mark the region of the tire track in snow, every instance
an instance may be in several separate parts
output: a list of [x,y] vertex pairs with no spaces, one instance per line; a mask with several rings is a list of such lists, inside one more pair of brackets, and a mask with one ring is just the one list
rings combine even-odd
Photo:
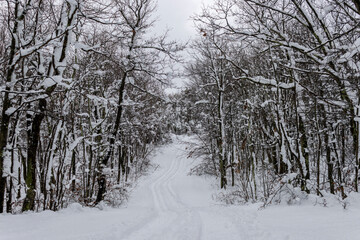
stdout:
[[163,182],[167,180],[170,176],[171,177],[173,170],[175,167],[175,161],[172,161],[172,162],[169,168],[166,172],[162,175],[153,183],[150,186],[153,198],[154,204],[157,210],[161,212],[162,212],[168,209],[167,204],[164,199],[162,195],[159,192],[159,188]]
[[[185,223],[189,226],[192,226],[193,229],[191,238],[186,238],[189,239],[202,239],[202,220],[200,216],[199,212],[190,207],[185,205],[181,200],[179,196],[173,188],[173,182],[169,181],[167,185],[168,189],[168,190],[171,194],[173,199],[175,200],[182,210],[185,210],[185,213],[191,218]],[[186,167],[186,162],[183,156],[179,155],[177,156],[179,164],[179,165],[177,173],[185,173],[189,170]],[[184,149],[179,149],[180,152]],[[176,178],[174,176],[172,179]],[[195,238],[195,234],[197,237]]]
[[172,186],[174,180],[178,175],[188,171],[188,169],[185,169],[186,162],[184,158],[179,156],[179,151],[183,150],[176,148],[177,152],[176,156],[174,156],[173,163],[176,163],[176,165],[174,173],[170,174],[166,181],[162,182],[160,188],[157,190],[161,190],[161,194],[166,198],[165,200],[171,207],[166,210],[176,213],[176,218],[171,221],[161,234],[154,234],[151,239],[201,239],[202,227],[202,221],[199,213],[184,204],[181,200],[179,196],[174,190]]
[[156,240],[165,239],[183,240],[188,239],[201,239],[202,225],[202,221],[199,213],[182,203],[180,198],[172,186],[173,180],[185,171],[185,161],[183,157],[179,158],[179,153],[180,149],[176,148],[175,152],[173,148],[168,147],[163,150],[160,157],[167,156],[169,161],[171,161],[170,166],[163,172],[159,172],[160,176],[154,179],[150,186],[155,213],[153,218],[150,219],[141,226],[137,225],[139,229],[132,228],[131,232],[127,231],[123,239],[135,240],[146,239],[152,239]]
[[[139,235],[139,229],[142,229],[153,223],[166,208],[164,207],[164,203],[160,194],[160,197],[159,195],[156,190],[155,190],[162,181],[167,177],[169,173],[171,173],[174,163],[172,162],[169,168],[164,171],[160,165],[160,169],[155,172],[155,178],[151,178],[148,180],[152,182],[149,186],[149,188],[151,192],[152,198],[152,202],[154,209],[153,208],[153,213],[148,216],[137,223],[133,225],[124,231],[121,235],[122,235],[122,239],[137,239],[136,236]],[[161,154],[165,154],[162,152],[158,153]],[[144,238],[142,239],[146,239],[148,238]],[[143,238],[138,238],[141,239]]]
[[[175,203],[171,198],[166,190],[166,185],[176,174],[179,169],[179,165],[177,159],[172,159],[169,167],[164,171],[158,173],[160,176],[155,179],[149,186],[151,191],[155,214],[154,218],[150,219],[137,229],[132,228],[133,232],[126,231],[126,237],[122,239],[150,239],[152,235],[156,234],[156,232],[164,232],[166,228],[168,228],[170,224],[174,222],[178,215],[171,204]],[[160,155],[167,155],[168,146]]]

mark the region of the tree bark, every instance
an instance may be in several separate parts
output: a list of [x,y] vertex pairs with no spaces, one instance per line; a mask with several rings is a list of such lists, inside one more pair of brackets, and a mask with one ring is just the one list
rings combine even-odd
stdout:
[[98,192],[97,197],[95,201],[95,205],[101,202],[104,198],[104,194],[106,193],[106,176],[103,171],[103,169],[107,164],[111,156],[112,156],[115,145],[115,142],[118,132],[120,126],[121,118],[123,110],[123,106],[122,106],[125,89],[125,85],[128,72],[125,72],[121,80],[121,86],[120,84],[118,103],[116,118],[112,134],[110,137],[109,144],[110,145],[106,155],[99,162],[99,167],[98,188]]
[[16,1],[14,9],[14,14],[16,18],[12,32],[13,33],[11,41],[10,51],[8,65],[6,75],[6,86],[4,95],[3,100],[3,105],[1,115],[0,138],[0,213],[3,213],[4,199],[6,178],[3,177],[4,161],[4,156],[8,138],[8,136],[10,117],[6,112],[11,106],[11,104],[9,96],[10,86],[8,85],[12,80],[13,75],[15,70],[15,53],[17,49],[17,45],[16,40],[14,37],[18,30],[18,22],[24,15],[18,17],[19,7],[19,3],[20,2]]

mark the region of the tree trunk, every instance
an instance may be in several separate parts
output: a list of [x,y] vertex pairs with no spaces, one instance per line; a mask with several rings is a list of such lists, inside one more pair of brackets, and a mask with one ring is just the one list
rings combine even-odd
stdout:
[[[10,117],[6,112],[11,106],[11,104],[9,96],[10,86],[7,84],[6,85],[5,91],[3,99],[3,105],[1,115],[0,138],[0,213],[2,213],[4,204],[4,197],[6,184],[6,179],[3,175],[4,163],[4,159],[5,149],[7,144],[8,132]],[[6,84],[11,82],[14,74],[15,68],[15,53],[17,49],[17,43],[16,38],[12,37],[11,42],[9,58],[6,75]],[[22,21],[19,19],[25,15],[18,16],[19,8],[19,3],[20,2],[16,1],[14,9],[14,14],[17,19],[14,22],[14,26],[12,32],[13,36],[17,34],[18,28],[18,21]],[[25,11],[22,12],[25,14]]]
[[226,145],[225,140],[225,132],[224,119],[224,115],[223,111],[224,109],[223,100],[223,96],[222,83],[219,90],[218,109],[219,133],[218,142],[219,156],[219,160],[220,180],[220,184],[221,188],[226,188],[227,183],[226,174],[226,158],[225,149]]
[[45,115],[45,111],[47,103],[45,99],[41,99],[39,102],[39,113],[35,114],[30,126],[27,127],[31,128],[28,131],[28,140],[27,163],[27,169],[26,176],[25,180],[27,188],[26,195],[23,206],[22,210],[25,211],[31,210],[32,212],[35,208],[36,183],[36,163],[37,165],[36,157],[40,135],[41,125],[43,119]]
[[113,129],[112,135],[110,136],[109,145],[109,149],[106,155],[99,161],[99,165],[98,188],[98,193],[95,202],[96,205],[104,199],[104,195],[106,192],[106,177],[103,171],[103,169],[107,164],[111,156],[112,156],[115,145],[115,142],[118,132],[120,126],[121,118],[123,110],[123,106],[122,106],[125,89],[125,85],[128,72],[125,72],[121,80],[121,83],[119,91],[118,105],[117,109],[116,120]]
[[331,154],[330,141],[328,133],[326,131],[325,136],[326,154],[326,161],[328,169],[328,179],[330,187],[330,193],[334,194],[335,193],[335,189],[333,177],[333,162],[331,158]]

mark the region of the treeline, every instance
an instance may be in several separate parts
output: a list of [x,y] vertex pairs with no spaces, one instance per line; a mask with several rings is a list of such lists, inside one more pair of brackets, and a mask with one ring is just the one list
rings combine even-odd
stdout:
[[321,196],[328,192],[344,198],[352,191],[358,192],[359,181],[359,127],[360,115],[359,108],[360,94],[359,90],[360,1],[326,0],[322,1],[308,0],[219,0],[203,10],[202,14],[195,17],[199,37],[192,45],[192,63],[187,66],[187,73],[191,79],[186,91],[176,97],[186,118],[184,124],[198,134],[202,142],[192,153],[206,157],[204,164],[194,171],[211,173],[219,176],[221,187],[234,186],[236,194],[245,200],[269,200],[284,187],[291,191],[317,194]]
[[0,212],[13,212],[48,209],[57,210],[74,201],[93,206],[104,200],[111,204],[117,204],[123,200],[127,185],[132,183],[137,176],[142,173],[148,164],[147,156],[154,145],[163,141],[168,127],[165,113],[168,107],[163,99],[162,88],[169,77],[168,66],[176,57],[176,52],[181,48],[173,42],[166,42],[166,36],[153,36],[150,31],[153,24],[152,15],[155,6],[152,0],[125,0],[93,1],[71,0],[56,1],[32,0],[9,0],[0,2],[1,10],[0,35],[1,89],[0,168]]

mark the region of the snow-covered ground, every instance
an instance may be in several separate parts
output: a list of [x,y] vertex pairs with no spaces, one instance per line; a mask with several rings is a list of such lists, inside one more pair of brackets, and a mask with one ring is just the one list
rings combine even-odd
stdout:
[[243,206],[225,206],[211,199],[215,190],[209,180],[202,177],[188,175],[189,169],[195,165],[197,160],[186,157],[185,150],[186,144],[175,138],[172,144],[162,147],[154,157],[153,162],[159,166],[155,172],[142,178],[139,184],[133,192],[127,205],[118,209],[106,208],[102,210],[85,208],[75,204],[67,209],[55,213],[50,211],[39,213],[30,213],[19,215],[0,214],[0,240],[26,239],[37,240],[71,240],[127,239],[132,240],[150,239],[159,240],[174,240],[178,239],[187,240],[221,240],[240,239],[249,240],[253,239],[272,240],[334,240],[353,240],[360,239],[360,206],[354,205],[345,210],[340,205],[327,207],[315,206],[310,204],[291,206],[271,206],[259,211],[259,204],[255,204]]

